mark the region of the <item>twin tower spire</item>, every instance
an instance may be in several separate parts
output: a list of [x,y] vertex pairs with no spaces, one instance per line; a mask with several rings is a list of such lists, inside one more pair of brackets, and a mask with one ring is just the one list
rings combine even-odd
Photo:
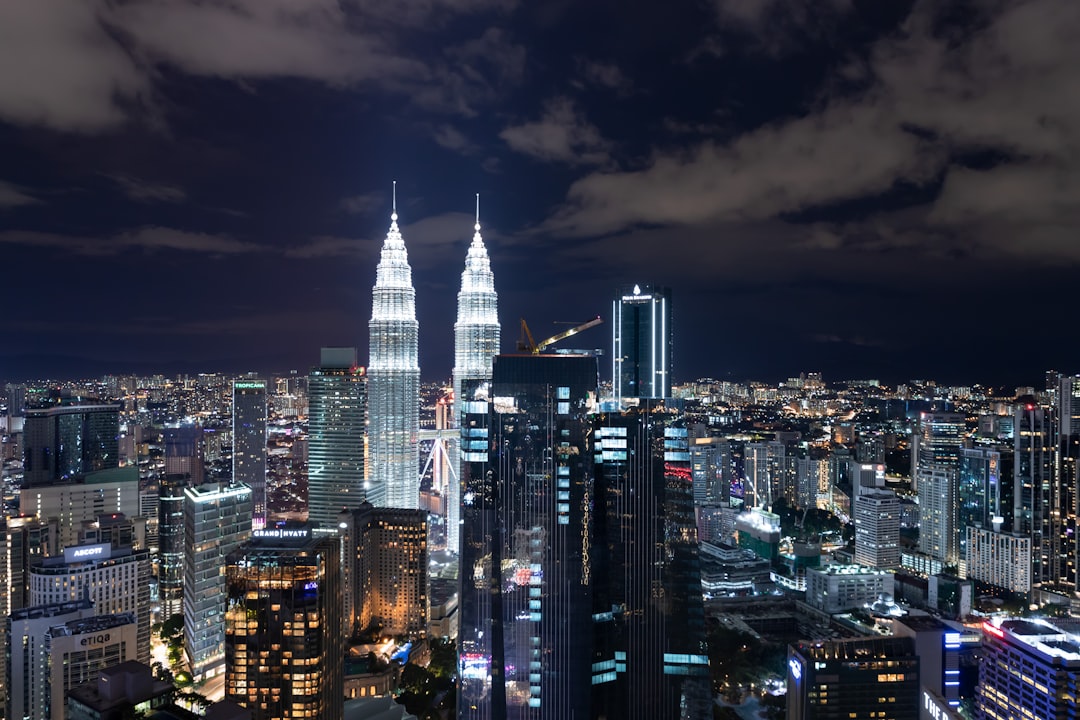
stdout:
[[[367,500],[377,507],[417,508],[419,504],[419,398],[418,327],[415,309],[415,292],[405,243],[397,223],[395,182],[391,224],[382,248],[373,289],[372,315],[369,325],[368,404],[368,442],[369,462],[364,491]],[[497,298],[489,258],[480,233],[478,194],[477,213],[473,239],[467,253],[458,300],[457,320],[454,326],[455,348],[453,375],[455,403],[459,402],[462,380],[491,378],[493,357],[499,352],[500,330],[497,315]],[[448,542],[450,548],[456,548],[458,491],[457,482],[450,482],[447,504],[450,511]]]

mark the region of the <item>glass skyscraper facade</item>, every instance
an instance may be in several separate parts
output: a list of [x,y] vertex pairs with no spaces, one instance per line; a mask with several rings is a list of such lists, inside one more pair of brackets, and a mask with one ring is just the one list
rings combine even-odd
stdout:
[[659,399],[600,414],[597,402],[596,358],[583,355],[505,355],[496,357],[490,386],[478,380],[464,385],[461,434],[462,464],[459,667],[459,718],[706,717],[711,712],[688,434],[677,407]]
[[117,467],[119,463],[119,406],[104,404],[74,404],[27,411],[24,428],[24,477],[23,486],[28,488],[73,482],[90,473]]
[[365,498],[377,507],[419,508],[419,401],[418,326],[415,310],[415,295],[406,247],[397,224],[396,208],[382,250],[373,292],[372,314],[369,326],[368,403],[369,473],[364,482]]
[[483,382],[464,383],[461,415],[462,512],[460,569],[459,718],[589,718],[592,658],[591,575],[589,570],[592,468],[589,443],[591,404],[595,401],[597,370],[595,358],[580,356],[496,356],[489,398],[474,395]]
[[267,389],[265,380],[238,380],[233,383],[233,481],[251,488],[253,505],[252,514],[253,527],[262,527],[265,523],[267,515],[266,471],[267,453]]
[[225,697],[249,709],[254,720],[284,720],[290,718],[319,718],[323,720],[340,720],[343,714],[343,661],[345,649],[341,631],[341,584],[339,539],[332,537],[315,537],[307,524],[284,524],[253,532],[251,539],[229,554],[225,566],[224,590],[227,597],[224,630],[226,666]]
[[671,292],[669,288],[634,285],[618,292],[613,304],[613,366],[612,374],[614,398],[632,397],[663,398],[671,396],[671,379],[670,374],[673,333],[671,319]]
[[335,532],[338,514],[342,509],[358,507],[362,501],[365,466],[365,442],[367,407],[367,379],[364,369],[357,366],[356,348],[322,348],[320,367],[311,371],[308,384],[309,421],[308,468],[308,500],[309,520],[316,524],[314,530],[318,535]]
[[595,464],[593,510],[585,515],[593,537],[588,570],[592,584],[593,653],[592,666],[593,718],[601,708],[608,718],[711,718],[712,707],[688,431],[680,401],[644,399],[638,404],[595,416],[592,453]]
[[[457,319],[454,326],[455,348],[455,362],[453,372],[453,389],[456,406],[455,415],[460,406],[463,381],[473,380],[491,380],[493,357],[499,352],[500,328],[497,313],[497,297],[489,258],[481,236],[478,216],[473,239],[468,251],[458,296]],[[453,552],[458,552],[460,515],[460,455],[455,447],[454,458],[458,479],[448,484],[447,509],[448,520],[447,533],[447,547]]]

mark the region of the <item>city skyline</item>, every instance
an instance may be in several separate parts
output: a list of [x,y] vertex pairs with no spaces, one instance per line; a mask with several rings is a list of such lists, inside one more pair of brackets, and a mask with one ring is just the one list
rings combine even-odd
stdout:
[[[0,379],[13,380],[110,372],[307,371],[318,347],[356,347],[365,358],[369,284],[391,203],[391,182],[398,180],[401,226],[414,266],[423,379],[451,377],[456,274],[470,242],[474,193],[482,194],[485,238],[499,296],[503,351],[512,350],[519,317],[540,337],[606,312],[612,287],[640,282],[673,288],[676,383],[702,376],[773,379],[817,369],[832,377],[934,377],[945,383],[1036,384],[1047,367],[1072,372],[1080,341],[1059,331],[1054,307],[1066,307],[1077,258],[1080,109],[1070,97],[1080,10],[1066,0],[1013,0],[979,8],[955,2],[802,2],[711,0],[668,13],[658,6],[527,4],[506,0],[411,2],[393,12],[367,2],[159,2],[146,5],[8,3],[0,12],[0,128],[0,237],[8,298],[34,298],[0,320]],[[1033,351],[1005,350],[1006,329],[1023,325]],[[605,331],[593,331],[580,343],[605,348]]]

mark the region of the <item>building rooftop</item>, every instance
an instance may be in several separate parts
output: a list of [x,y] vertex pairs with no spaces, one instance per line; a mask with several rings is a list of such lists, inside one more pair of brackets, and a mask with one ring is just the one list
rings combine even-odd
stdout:
[[984,632],[1002,639],[1008,638],[1017,644],[1023,645],[1049,662],[1057,664],[1063,664],[1072,668],[1080,668],[1080,636],[1066,631],[1049,620],[1041,619],[1013,619],[1015,620],[991,621],[983,623]]

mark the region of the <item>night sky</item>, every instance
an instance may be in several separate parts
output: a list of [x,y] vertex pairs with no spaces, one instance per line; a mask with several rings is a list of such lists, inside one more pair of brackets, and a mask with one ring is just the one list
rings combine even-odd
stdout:
[[[773,380],[816,369],[827,379],[932,377],[942,382],[1040,384],[1043,369],[1080,372],[1076,301],[1080,238],[1080,3],[1075,0],[923,0],[686,0],[677,3],[589,0],[5,0],[0,12],[0,380],[126,372],[307,371],[324,345],[356,345],[365,361],[376,261],[389,223],[391,182],[397,179],[400,222],[415,276],[423,378],[450,377],[455,306],[477,192],[499,298],[504,350],[513,350],[522,316],[539,339],[600,314],[608,319],[614,288],[635,281],[674,288],[676,382],[702,377]],[[569,347],[609,347],[610,325],[569,340]]]

